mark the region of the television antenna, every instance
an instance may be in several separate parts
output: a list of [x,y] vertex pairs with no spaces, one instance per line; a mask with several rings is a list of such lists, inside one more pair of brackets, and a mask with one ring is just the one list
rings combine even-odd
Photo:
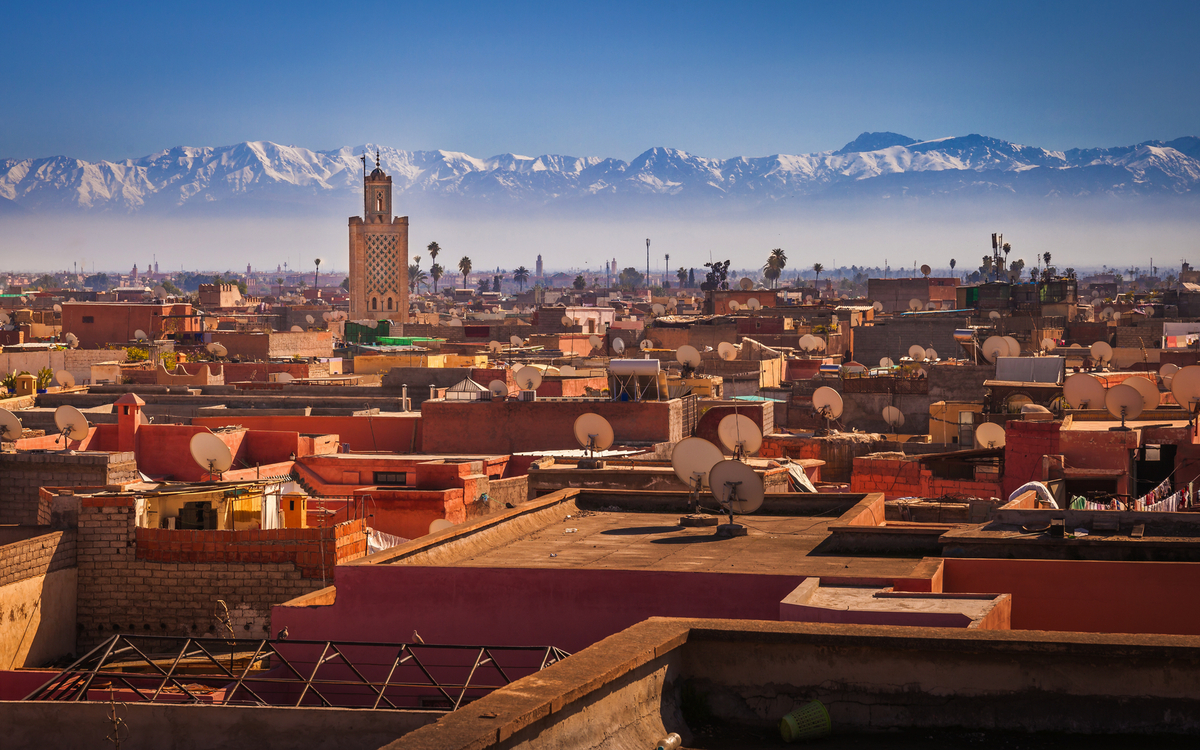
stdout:
[[74,376],[68,371],[64,370],[56,371],[54,376],[60,387],[64,387],[68,388],[73,387],[76,383]]
[[623,339],[619,336],[613,338],[611,345],[612,349],[616,354],[621,355],[625,350],[625,343]]
[[977,447],[982,448],[993,448],[1004,447],[1006,443],[1006,434],[1004,429],[1001,425],[990,422],[986,422],[979,425],[975,432],[975,439]]
[[1065,380],[1063,388],[1063,395],[1068,404],[1075,409],[1099,408],[1099,404],[1105,404],[1105,387],[1098,379],[1087,373],[1074,373]]
[[15,441],[21,438],[23,434],[23,428],[20,419],[12,412],[6,409],[0,408],[0,438],[9,441]]
[[905,418],[901,410],[894,406],[889,405],[883,408],[882,412],[882,416],[885,421],[894,431],[904,424]]
[[588,453],[588,459],[579,462],[581,468],[595,469],[604,468],[604,463],[595,459],[595,452],[607,450],[614,443],[614,432],[610,423],[600,415],[591,412],[582,414],[575,420],[573,428],[575,439]]
[[194,461],[209,474],[209,480],[217,479],[232,466],[232,455],[229,447],[217,436],[210,432],[201,432],[193,435],[189,444],[190,453]]
[[837,391],[828,386],[822,386],[815,391],[812,398],[814,408],[826,421],[825,435],[829,433],[829,421],[838,419],[843,411],[843,399]]
[[757,453],[762,444],[762,434],[760,429],[749,417],[739,414],[730,414],[721,419],[718,425],[718,436],[722,445],[738,459]]
[[673,446],[671,459],[672,467],[676,475],[691,491],[688,508],[688,515],[681,517],[680,526],[711,526],[719,522],[716,518],[700,512],[699,497],[700,492],[707,483],[709,473],[714,465],[724,460],[724,456],[719,448],[709,441],[696,437],[689,437],[680,441]]
[[523,390],[536,390],[542,382],[543,376],[540,370],[535,367],[526,365],[515,372],[514,378],[519,388]]
[[735,523],[735,514],[751,514],[762,506],[765,494],[762,480],[751,466],[736,460],[724,460],[713,466],[709,473],[710,490],[720,506],[728,515],[728,523],[718,525],[716,535],[720,537],[746,536],[747,532],[745,527]]
[[80,410],[70,405],[62,405],[55,410],[54,419],[65,449],[67,444],[67,440],[81,441],[88,437],[89,426],[86,418]]
[[1133,386],[1123,383],[1110,388],[1106,393],[1104,402],[1107,409],[1112,416],[1121,419],[1121,424],[1118,430],[1129,430],[1126,426],[1126,420],[1137,418],[1143,410],[1143,401],[1142,396]]
[[731,343],[727,342],[721,342],[718,346],[717,350],[720,358],[726,361],[731,361],[737,358],[738,352],[738,347]]

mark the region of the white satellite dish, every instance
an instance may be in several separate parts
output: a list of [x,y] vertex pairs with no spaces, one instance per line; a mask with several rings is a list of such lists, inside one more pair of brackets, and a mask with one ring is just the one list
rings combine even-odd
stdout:
[[814,298],[813,299],[813,295],[809,294],[810,295],[806,295],[805,300],[808,303],[812,303]]
[[813,408],[827,420],[837,419],[841,416],[844,404],[841,395],[831,387],[823,386],[815,391],[812,398]]
[[562,325],[569,327],[574,325],[574,321],[573,318],[564,315],[561,320]]
[[1094,298],[1098,298],[1100,295],[1100,291],[1094,288],[1091,292],[1091,297]]
[[138,341],[144,341],[148,340],[147,334],[141,329],[137,329],[134,333],[134,339]]
[[754,287],[754,283],[751,279],[743,277],[739,282],[740,288],[744,291],[751,291]]
[[986,422],[979,425],[975,431],[975,438],[976,446],[980,448],[995,448],[1004,447],[1006,442],[1006,434],[1004,429],[1000,424]]
[[919,311],[924,308],[924,304],[920,300],[916,298],[911,298],[908,306],[910,311]]
[[619,355],[623,353],[626,346],[624,340],[620,337],[614,337],[611,344],[613,351]]
[[291,332],[303,332],[304,329],[301,326],[297,325],[293,325],[290,329]]
[[1090,348],[1090,354],[1092,359],[1102,363],[1106,363],[1111,360],[1113,354],[1113,350],[1111,346],[1105,342],[1101,341],[1097,341],[1092,344]]
[[75,378],[69,371],[63,370],[59,370],[55,372],[55,379],[60,387],[73,387],[75,384]]
[[933,310],[938,309],[938,303],[935,301],[930,301],[926,303],[925,308],[927,310]]
[[153,290],[154,295],[158,298],[165,298],[168,296],[168,292],[165,287],[161,285],[156,285]]
[[322,313],[322,319],[327,322],[332,321],[333,317],[332,313],[327,311]]
[[709,483],[712,494],[720,505],[730,516],[730,525],[733,526],[732,514],[749,514],[759,509],[763,503],[765,492],[761,479],[751,466],[736,460],[724,460],[713,466],[709,472]]
[[7,313],[0,311],[0,325],[7,325],[10,323],[11,319]]
[[530,366],[525,366],[516,371],[514,378],[519,388],[523,390],[535,390],[541,385],[543,377],[541,371],[534,367]]
[[1143,400],[1143,411],[1157,409],[1160,402],[1160,393],[1156,383],[1144,377],[1135,376],[1126,379],[1123,383],[1132,387],[1139,392]]
[[1106,408],[1113,417],[1121,419],[1123,428],[1126,420],[1135,419],[1142,413],[1144,404],[1142,396],[1135,388],[1125,383],[1111,387],[1106,393],[1104,402]]
[[1021,354],[1021,345],[1013,336],[1004,336],[1003,339],[1007,345],[1008,349],[1008,356],[1013,357],[1019,357]]
[[463,320],[459,318],[455,317],[450,320],[447,325],[451,327],[463,327],[464,325]]
[[894,406],[888,405],[882,411],[883,418],[888,425],[894,429],[898,428],[904,424],[905,418],[901,410]]
[[504,381],[497,379],[490,381],[488,389],[492,394],[494,398],[503,398],[508,396],[508,386]]
[[924,276],[928,277],[932,270],[930,266],[926,264],[920,266],[920,271]]
[[654,344],[652,340],[648,339],[643,339],[639,344],[639,348],[644,351],[650,350],[654,348]]
[[894,362],[890,358],[886,357],[882,357],[879,361],[879,366],[883,368],[890,368],[894,366]]
[[724,460],[724,456],[719,448],[711,442],[698,437],[689,437],[680,441],[673,446],[671,459],[672,467],[677,477],[690,488],[697,489],[707,484],[708,475],[714,465]]
[[883,305],[880,301],[875,301],[872,306],[875,312],[883,312]]
[[1180,368],[1176,365],[1172,363],[1168,363],[1162,365],[1159,369],[1159,376],[1165,378],[1175,374]]
[[657,316],[662,315],[666,312],[666,307],[659,303],[654,303],[651,308],[653,314]]
[[736,312],[740,310],[741,304],[736,300],[730,300],[728,303],[728,307],[730,311]]
[[430,522],[428,529],[428,534],[434,534],[445,530],[451,528],[455,525],[450,521],[444,518],[437,518]]
[[206,350],[211,354],[217,357],[225,357],[228,353],[227,347],[217,342],[212,342],[206,346]]
[[717,350],[720,358],[727,361],[731,361],[737,358],[738,354],[738,347],[731,343],[727,342],[721,342],[718,346]]
[[73,333],[69,332],[63,337],[67,342],[69,347],[73,349],[79,347],[79,338]]
[[488,347],[489,351],[495,353],[500,353],[503,349],[503,345],[500,341],[493,340],[489,342]]
[[1074,373],[1065,380],[1063,388],[1063,396],[1070,406],[1075,409],[1100,408],[1105,399],[1105,387],[1099,380],[1087,373]]
[[759,310],[762,306],[761,302],[756,297],[752,297],[747,300],[746,305],[750,310]]
[[799,348],[803,351],[810,351],[816,349],[815,337],[810,334],[806,334],[801,336],[798,342]]
[[610,423],[603,416],[593,413],[583,413],[575,420],[573,428],[575,438],[580,445],[587,450],[590,457],[596,451],[607,450],[614,443],[614,432]]
[[762,434],[760,429],[749,417],[739,414],[730,414],[722,418],[718,426],[718,437],[727,450],[739,457],[756,454],[762,445]]
[[285,372],[279,372],[274,374],[274,381],[280,383],[286,383],[291,382],[296,379],[291,373]]
[[510,345],[514,347],[520,347],[524,345],[524,339],[517,335],[511,335],[510,338]]
[[594,348],[598,347],[602,344],[603,340],[599,336],[593,335],[589,337],[589,341],[590,345]]
[[991,336],[985,340],[981,349],[984,356],[989,362],[995,362],[998,357],[1003,356],[1008,356],[1009,350],[1008,344],[1003,337],[995,336]]
[[61,313],[62,309],[61,305],[56,303],[53,306],[54,313],[55,312]]
[[88,436],[89,428],[86,417],[75,407],[68,405],[58,406],[54,414],[55,423],[61,436],[68,440],[81,441]]
[[937,351],[931,348],[927,348],[925,351],[926,360],[931,361],[937,361],[938,356]]
[[18,417],[12,412],[6,409],[0,408],[0,438],[9,441],[15,441],[21,438],[23,434],[23,427]]
[[210,479],[228,470],[232,465],[233,458],[229,448],[221,439],[211,432],[201,432],[193,435],[189,444],[190,453],[194,461],[203,469],[209,473]]
[[994,321],[995,320],[999,320],[1001,317],[1001,313],[993,309],[989,314],[989,319]]
[[1197,407],[1200,403],[1200,365],[1191,365],[1182,368],[1172,374],[1171,391],[1179,405],[1190,414],[1196,413]]
[[923,347],[915,344],[909,347],[908,353],[909,357],[915,361],[922,361],[926,359],[926,353]]
[[306,322],[311,325],[315,322],[315,319],[313,315],[309,314],[307,315],[306,316]]
[[694,347],[690,345],[684,345],[679,347],[676,352],[676,358],[678,362],[686,367],[693,368],[698,367],[701,361],[701,356],[698,350]]
[[571,365],[563,365],[559,367],[560,375],[566,376],[573,375],[576,373],[575,367]]
[[1040,347],[1043,352],[1050,351],[1056,348],[1055,340],[1047,337],[1042,339],[1040,343]]

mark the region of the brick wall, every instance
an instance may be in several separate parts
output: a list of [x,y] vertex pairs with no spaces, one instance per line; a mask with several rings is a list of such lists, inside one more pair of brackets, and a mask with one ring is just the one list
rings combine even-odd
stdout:
[[76,562],[76,544],[74,531],[54,531],[27,539],[14,542],[0,546],[0,586],[6,585],[74,566]]
[[90,452],[70,454],[60,453],[21,452],[0,454],[0,524],[40,525],[50,523],[50,505],[39,497],[39,489],[45,485],[65,488],[119,484],[136,480],[138,476],[136,463],[133,452],[104,453]]
[[[291,530],[248,532],[170,532],[175,538],[165,538],[156,531],[135,529],[133,497],[86,497],[81,500],[77,538],[78,578],[77,630],[79,650],[90,648],[115,632],[201,636],[217,633],[217,600],[226,602],[237,637],[270,636],[270,607],[322,587],[320,553],[322,543],[334,559],[350,559],[366,552],[360,521],[325,530],[329,538],[323,540],[319,528],[309,538]],[[325,584],[332,580],[332,565],[327,560]]]

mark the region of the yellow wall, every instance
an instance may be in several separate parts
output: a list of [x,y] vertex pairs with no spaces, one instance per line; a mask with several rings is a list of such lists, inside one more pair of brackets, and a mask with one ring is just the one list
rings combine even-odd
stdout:
[[[929,439],[931,443],[940,444],[951,444],[960,432],[958,426],[961,412],[965,411],[980,414],[983,408],[982,404],[970,402],[955,402],[939,401],[930,405]],[[967,449],[975,447],[970,444],[962,449]]]
[[386,373],[393,368],[406,367],[432,367],[439,368],[447,366],[445,362],[447,355],[419,352],[415,353],[375,355],[359,355],[354,357],[354,374],[379,374]]
[[444,357],[444,364],[440,366],[452,368],[486,368],[488,365],[488,356],[485,354],[469,355],[448,354],[439,356]]

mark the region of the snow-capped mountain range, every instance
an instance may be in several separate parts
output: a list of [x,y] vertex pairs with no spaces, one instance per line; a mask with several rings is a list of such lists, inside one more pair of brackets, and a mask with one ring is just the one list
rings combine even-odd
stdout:
[[139,212],[172,213],[200,210],[310,209],[324,205],[336,213],[355,206],[363,175],[360,155],[380,153],[382,167],[393,179],[399,208],[405,195],[540,205],[626,199],[644,201],[650,196],[773,204],[817,199],[992,195],[1064,199],[1094,196],[1200,196],[1200,138],[1192,136],[1114,148],[1052,151],[977,135],[920,141],[893,133],[864,133],[840,150],[808,154],[712,159],[669,148],[652,148],[629,162],[611,158],[547,155],[532,157],[507,154],[484,159],[452,151],[404,151],[372,144],[323,152],[265,142],[247,142],[225,147],[179,147],[134,160],[89,162],[67,157],[0,160],[0,214],[69,210],[126,214]]

